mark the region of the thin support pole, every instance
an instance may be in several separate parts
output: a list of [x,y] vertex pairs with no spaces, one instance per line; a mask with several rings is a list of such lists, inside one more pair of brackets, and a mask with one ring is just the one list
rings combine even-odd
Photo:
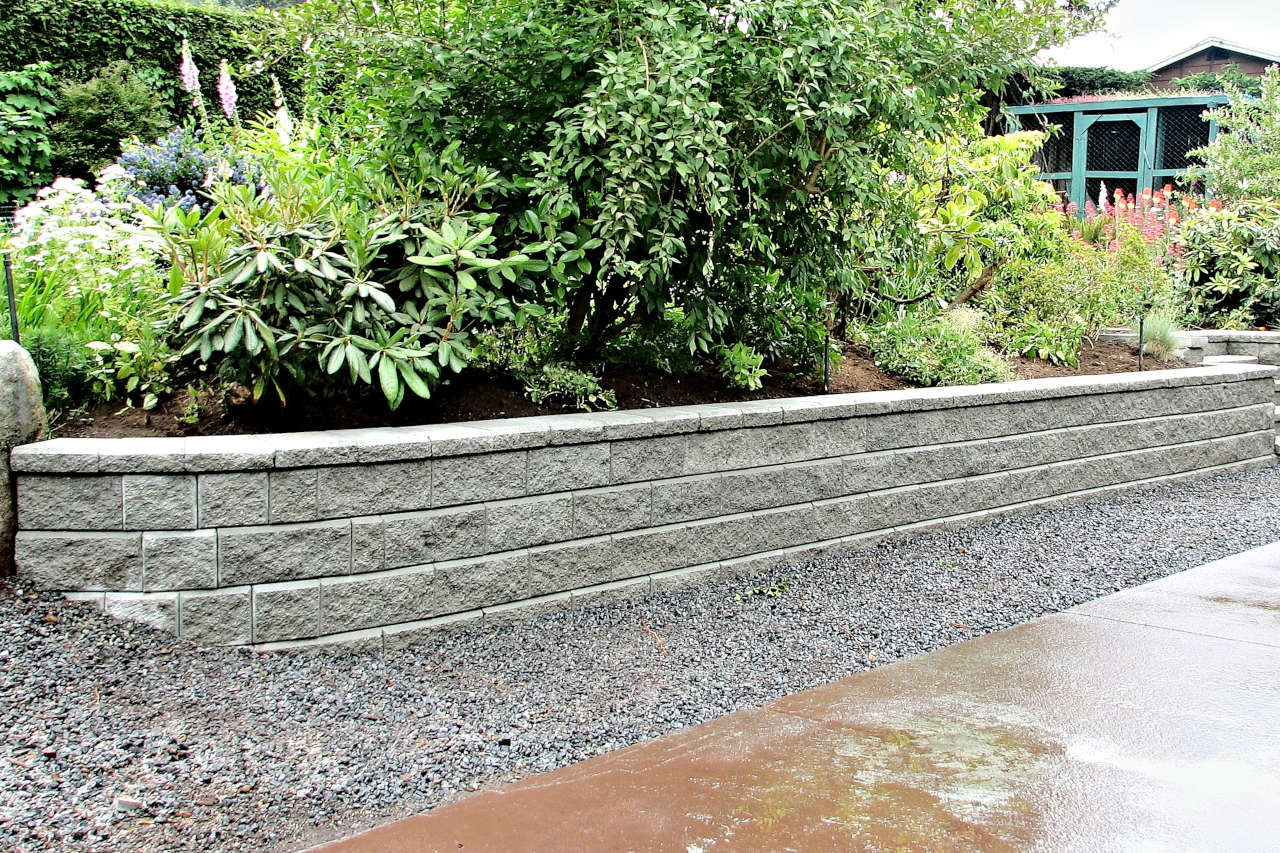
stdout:
[[11,260],[8,253],[3,253],[3,265],[8,304],[12,340],[16,343],[20,344],[16,303]]
[[829,393],[830,361],[830,333],[829,330],[826,334],[824,342],[824,354],[823,389],[824,393]]
[[1144,371],[1145,327],[1145,316],[1139,319],[1138,348],[1138,368],[1140,372]]

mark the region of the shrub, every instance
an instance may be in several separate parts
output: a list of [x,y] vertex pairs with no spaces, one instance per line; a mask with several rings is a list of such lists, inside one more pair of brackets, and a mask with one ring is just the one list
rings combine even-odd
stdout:
[[204,190],[216,182],[243,185],[256,183],[261,167],[251,158],[226,145],[210,149],[203,146],[200,132],[189,128],[176,128],[152,143],[130,142],[116,161],[121,171],[113,173],[113,177],[128,179],[123,183],[113,183],[111,191],[122,196],[132,196],[148,206],[179,206],[186,210],[196,206],[208,211],[213,203]]
[[46,62],[27,66],[15,71],[0,70],[0,208],[30,199],[38,188],[48,181],[52,150],[49,138],[49,122],[55,111],[54,81]]
[[158,103],[155,90],[141,79],[131,64],[122,61],[113,63],[86,82],[63,85],[58,118],[52,129],[54,166],[60,176],[87,179],[119,156],[123,142],[132,137],[153,138],[162,134],[171,126],[169,115]]
[[[15,66],[38,61],[48,61],[48,69],[59,81],[84,82],[113,63],[127,59],[141,78],[156,89],[160,104],[173,116],[182,117],[190,106],[190,97],[182,90],[173,74],[182,39],[188,39],[198,63],[204,68],[215,68],[224,56],[239,68],[252,60],[246,41],[250,32],[270,30],[270,21],[261,15],[201,5],[140,0],[7,0],[0,18],[0,43],[6,46],[5,60]],[[266,74],[247,74],[239,81],[246,116],[271,109],[272,99],[270,80]],[[293,70],[287,58],[273,68],[293,92]],[[216,103],[214,89],[215,75],[206,74],[203,83],[209,100]]]
[[1184,276],[1191,295],[1193,320],[1204,325],[1227,328],[1263,325],[1272,328],[1280,323],[1280,200],[1247,200],[1225,206],[1204,208],[1185,221],[1180,236],[1184,251]]
[[888,323],[869,329],[869,339],[877,364],[886,370],[925,385],[959,385],[1008,380],[1012,378],[1012,370],[1007,361],[985,346],[974,331],[956,327],[945,314],[929,316],[920,311],[905,313]]
[[[163,386],[170,364],[156,353],[162,350],[161,333],[172,313],[170,295],[159,265],[161,244],[132,218],[128,204],[109,203],[74,179],[59,179],[34,202],[17,211],[14,230],[1,244],[13,253],[19,324],[24,343],[34,341],[40,350],[37,365],[42,361],[51,378],[46,386],[46,401],[51,409],[72,409],[101,400],[120,399],[154,406],[148,390]],[[111,349],[112,377],[102,372],[105,362],[94,354],[103,348]]]
[[1229,104],[1208,114],[1219,123],[1221,131],[1213,143],[1192,153],[1203,160],[1203,168],[1196,171],[1196,177],[1206,177],[1216,196],[1227,201],[1260,198],[1280,199],[1280,68],[1274,65],[1268,68],[1261,80],[1259,93],[1255,98],[1236,90],[1229,95]]
[[504,284],[519,288],[520,274],[538,265],[523,254],[497,254],[493,236],[496,216],[467,209],[467,203],[492,188],[495,178],[485,170],[467,170],[447,151],[433,162],[418,162],[419,180],[415,185],[368,162],[318,157],[313,135],[305,131],[291,140],[280,139],[275,129],[260,127],[241,136],[263,167],[264,189],[222,182],[210,188],[219,210],[207,214],[174,206],[151,211],[154,229],[166,241],[172,262],[185,273],[179,333],[190,333],[183,352],[221,371],[224,378],[250,387],[256,400],[269,392],[283,403],[292,388],[307,387],[323,393],[343,384],[358,392],[377,388],[394,409],[408,392],[429,397],[443,370],[461,371],[471,359],[474,333],[524,316],[522,307],[502,294]]
[[1046,70],[1045,76],[1058,84],[1058,89],[1054,94],[1059,97],[1069,97],[1138,91],[1146,87],[1151,81],[1152,73],[1147,71],[1127,72],[1105,67],[1065,66]]

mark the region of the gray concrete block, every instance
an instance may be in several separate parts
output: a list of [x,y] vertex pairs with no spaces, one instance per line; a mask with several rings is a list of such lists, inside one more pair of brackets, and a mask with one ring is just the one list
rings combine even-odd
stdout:
[[110,439],[99,446],[98,470],[102,472],[121,473],[180,473],[185,471],[185,453],[186,439],[179,437],[127,437]]
[[179,633],[182,638],[198,645],[241,645],[250,643],[252,639],[252,616],[250,595],[247,590],[231,591],[183,592],[179,596],[180,619],[179,624]]
[[601,570],[573,586],[583,586],[646,574],[660,573],[693,565],[717,562],[723,548],[714,531],[718,530],[719,518],[685,525],[673,525],[621,534],[613,536],[613,560]]
[[240,528],[223,528],[218,531],[219,565],[220,584],[224,586],[265,583],[347,574],[351,568],[350,521],[339,521]]
[[810,502],[844,494],[844,463],[838,458],[726,473],[722,475],[722,485],[727,502],[725,511],[730,513],[743,512]]
[[528,554],[528,585],[530,589],[555,590],[566,590],[617,579],[619,568],[619,553],[614,541],[609,537],[599,537],[567,543],[530,548]]
[[17,571],[31,578],[39,587],[62,591],[85,590],[142,591],[143,575],[140,533],[105,532],[89,533],[41,532],[19,530],[15,543],[15,562]]
[[352,442],[359,463],[375,463],[399,461],[412,461],[429,459],[433,454],[431,431],[436,427],[420,426],[375,428],[361,430]]
[[738,497],[729,493],[728,487],[721,474],[713,473],[655,481],[652,485],[652,516],[654,525],[662,525],[695,519],[705,518],[732,512],[731,506],[736,502]]
[[287,470],[274,470],[269,473],[268,485],[269,495],[268,503],[269,521],[271,524],[310,521],[319,519],[318,490],[319,471],[313,467]]
[[610,449],[608,443],[595,443],[556,447],[548,447],[528,451],[528,493],[533,494],[564,492],[585,489],[607,485],[610,480]]
[[321,585],[318,580],[299,583],[279,586],[255,587],[252,593],[254,643],[304,639],[321,634]]
[[526,492],[526,468],[528,451],[514,451],[474,456],[451,457],[433,460],[432,481],[432,498],[435,506],[448,506],[497,500],[523,496]]
[[814,428],[827,422],[789,424],[751,429],[699,433],[690,435],[684,473],[692,474],[734,470],[795,462],[839,454],[826,447],[821,447],[816,440]]
[[386,568],[395,568],[483,554],[488,548],[486,529],[486,512],[483,505],[404,514],[384,517],[385,561]]
[[630,485],[574,493],[572,503],[572,535],[577,538],[583,538],[625,531],[650,526],[653,522],[651,486],[646,484]]
[[191,475],[146,474],[142,475],[124,475],[123,483],[124,527],[129,530],[182,530],[196,528],[196,478]]
[[55,439],[16,446],[10,454],[10,464],[12,471],[20,473],[44,473],[77,474],[97,473],[101,444],[109,439]]
[[427,509],[432,506],[431,491],[431,460],[422,460],[379,464],[327,467],[318,470],[317,491],[318,518],[331,518],[378,514]]
[[452,561],[436,564],[432,580],[433,594],[442,613],[461,612],[505,603],[514,600],[564,590],[546,576],[531,575],[528,552],[521,552],[472,560]]
[[263,525],[268,523],[268,473],[264,471],[255,472],[203,473],[197,477],[198,526],[207,528],[229,526]]
[[245,435],[190,437],[186,439],[184,466],[186,471],[195,473],[208,472],[225,472],[266,470],[274,465],[275,447],[267,437]]
[[480,609],[454,614],[390,626],[383,629],[383,648],[388,653],[400,651],[435,642],[443,635],[471,629],[481,624],[483,613]]
[[328,466],[333,465],[352,464],[357,462],[357,443],[361,430],[329,430],[271,435],[270,441],[274,448],[274,467],[278,469]]
[[592,606],[615,601],[633,600],[649,593],[652,589],[652,583],[649,576],[626,579],[584,588],[570,590],[570,603],[574,606]]
[[514,550],[573,538],[573,497],[569,495],[553,495],[517,499],[486,504],[488,527],[488,550],[495,552]]
[[353,519],[351,523],[352,548],[351,555],[351,570],[352,574],[382,571],[386,567],[385,554],[385,524],[382,517]]
[[483,622],[499,623],[530,619],[543,615],[564,610],[571,605],[571,597],[569,592],[564,592],[483,608]]
[[679,476],[684,471],[688,436],[683,434],[651,438],[611,442],[610,447],[610,481],[616,483],[625,483],[645,481]]
[[650,587],[653,592],[661,592],[683,588],[720,579],[724,574],[721,569],[721,564],[717,562],[686,567],[655,573],[650,576]]
[[878,526],[875,496],[855,495],[814,502],[815,519],[814,524],[815,529],[822,538],[833,538],[858,534]]
[[323,633],[342,632],[424,619],[442,612],[434,588],[434,570],[432,566],[424,566],[405,571],[395,571],[366,576],[354,576],[344,579],[322,579],[320,626]]
[[18,522],[23,530],[123,530],[123,493],[121,476],[107,475],[75,476],[71,475],[19,475],[17,485]]
[[142,623],[175,635],[178,630],[178,605],[176,593],[163,594],[147,593],[106,593],[104,600],[104,612],[113,617]]
[[217,538],[214,530],[147,532],[142,535],[142,549],[144,589],[148,591],[214,588],[218,585]]

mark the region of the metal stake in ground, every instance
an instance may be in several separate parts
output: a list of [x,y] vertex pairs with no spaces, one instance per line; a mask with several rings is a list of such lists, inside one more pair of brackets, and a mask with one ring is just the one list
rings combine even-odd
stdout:
[[1139,371],[1144,371],[1144,353],[1145,345],[1144,341],[1145,335],[1145,316],[1140,318],[1139,323],[1138,346],[1138,367]]
[[19,333],[13,277],[10,257],[8,253],[3,253],[3,260],[4,275],[7,293],[9,315],[12,340],[20,345]]

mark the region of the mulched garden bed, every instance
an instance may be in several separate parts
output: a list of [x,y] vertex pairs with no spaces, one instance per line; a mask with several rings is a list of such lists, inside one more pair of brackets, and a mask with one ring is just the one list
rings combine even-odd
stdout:
[[[518,381],[470,370],[440,388],[431,400],[407,399],[398,411],[388,413],[382,405],[338,405],[320,398],[291,400],[287,407],[252,403],[246,390],[197,391],[194,406],[190,391],[180,392],[150,412],[109,404],[53,425],[57,437],[120,437],[240,434],[444,423],[574,412],[574,407],[554,404],[539,405],[527,400]],[[822,384],[807,376],[771,375],[763,389],[754,392],[728,388],[716,374],[667,375],[616,369],[604,373],[602,385],[615,391],[620,410],[804,396],[822,393]],[[1078,368],[1062,367],[1034,359],[1018,358],[1013,363],[1016,375],[1021,379],[1129,372],[1138,369],[1134,346],[1124,342],[1103,342],[1082,351]],[[850,348],[829,383],[831,394],[916,387],[913,382],[883,371],[864,350]],[[1168,369],[1188,366],[1179,360],[1162,363],[1147,359],[1146,369]]]

